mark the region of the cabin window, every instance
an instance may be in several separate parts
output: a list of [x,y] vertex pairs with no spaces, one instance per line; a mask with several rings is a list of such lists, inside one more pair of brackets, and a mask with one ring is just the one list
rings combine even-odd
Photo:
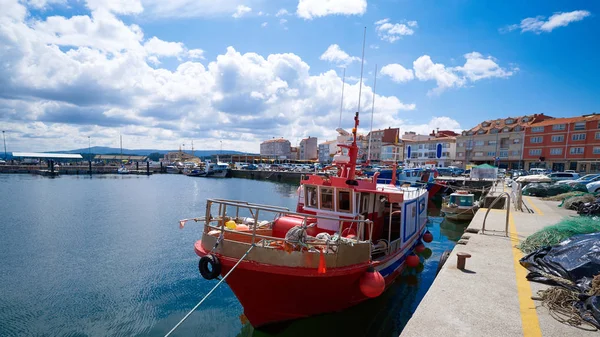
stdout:
[[361,213],[367,213],[368,215],[369,209],[369,199],[370,195],[368,194],[363,194],[362,197],[362,202]]
[[340,212],[351,212],[351,193],[350,191],[342,190],[338,190],[338,209],[336,209]]
[[317,206],[317,188],[314,186],[305,186],[305,204],[307,207],[311,207],[316,208]]
[[320,209],[329,210],[333,210],[333,188],[328,188],[322,187],[321,190],[321,205]]

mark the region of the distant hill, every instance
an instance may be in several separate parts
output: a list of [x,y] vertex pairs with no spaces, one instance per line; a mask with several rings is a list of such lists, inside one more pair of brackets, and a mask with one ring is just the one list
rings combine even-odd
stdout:
[[[98,146],[94,146],[89,149],[85,148],[71,150],[61,151],[50,151],[50,153],[54,153],[87,154],[89,150],[93,154],[120,154],[122,149],[118,148],[104,147]],[[146,156],[153,153],[160,153],[162,156],[168,152],[174,152],[179,150],[169,150],[147,149],[127,149],[123,148],[122,153],[129,155],[142,155]],[[194,153],[195,156],[203,157],[220,154],[245,154],[244,152],[228,150],[195,150]],[[192,150],[186,150],[182,152],[191,154]]]

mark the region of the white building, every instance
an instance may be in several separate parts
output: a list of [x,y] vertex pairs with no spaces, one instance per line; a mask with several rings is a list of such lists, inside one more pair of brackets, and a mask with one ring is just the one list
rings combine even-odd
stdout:
[[413,133],[408,133],[403,136],[405,165],[409,167],[420,167],[425,166],[446,167],[455,164],[456,148],[456,133],[449,131],[434,131],[431,135],[427,136],[423,135],[417,135]]
[[318,158],[320,163],[329,163],[331,162],[333,157],[337,152],[339,148],[337,145],[337,141],[335,140],[331,140],[323,143],[319,144],[318,153]]

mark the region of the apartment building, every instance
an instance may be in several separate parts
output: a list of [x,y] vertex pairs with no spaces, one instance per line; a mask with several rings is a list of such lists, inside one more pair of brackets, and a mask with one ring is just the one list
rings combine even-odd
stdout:
[[335,140],[331,140],[319,144],[318,147],[318,159],[320,163],[331,163],[334,155],[338,151],[339,147],[337,146],[338,142]]
[[429,135],[418,135],[413,132],[405,133],[402,138],[404,146],[404,161],[406,166],[411,167],[433,166],[438,167],[445,167],[455,165],[456,145],[456,138],[457,134],[452,131],[446,130],[439,131],[434,131]]
[[600,172],[600,114],[591,114],[577,117],[549,119],[529,126],[525,131],[524,152],[523,158],[527,169],[538,167],[551,169],[554,171],[575,170],[579,172]]
[[[371,131],[366,137],[367,144],[365,150],[368,156],[370,154],[367,160],[377,162],[382,161],[382,146],[385,144],[398,144],[399,140],[399,135],[400,131],[399,128],[391,128],[386,129],[378,130]],[[369,145],[369,141],[370,143],[370,148]]]
[[291,144],[288,139],[278,138],[267,140],[260,144],[260,156],[267,156],[280,159],[291,159]]
[[299,160],[318,160],[318,146],[316,137],[309,137],[301,140],[299,148]]
[[468,164],[488,164],[511,169],[523,168],[523,151],[525,132],[528,125],[553,118],[542,114],[535,114],[526,116],[502,118],[491,120],[487,120],[468,130],[463,131],[461,135],[456,138],[457,147],[456,154],[456,160],[463,168]]

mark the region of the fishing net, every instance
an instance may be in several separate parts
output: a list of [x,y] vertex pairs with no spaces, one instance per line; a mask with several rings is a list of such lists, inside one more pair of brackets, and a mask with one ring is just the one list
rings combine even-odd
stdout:
[[573,192],[562,193],[554,196],[544,197],[543,200],[556,201],[563,201],[568,198],[575,196],[583,195],[584,193],[576,191],[571,191]]
[[596,217],[568,217],[555,225],[546,227],[543,229],[531,235],[517,247],[526,254],[533,252],[542,247],[555,245],[568,238],[578,234],[584,234],[600,232],[600,218]]
[[577,210],[581,204],[592,202],[596,201],[596,197],[592,194],[584,194],[579,196],[575,196],[565,199],[564,202],[558,207],[562,206],[566,209]]
[[531,196],[546,197],[555,196],[564,193],[575,191],[587,192],[587,188],[582,184],[576,184],[572,186],[565,184],[534,183],[531,183],[524,187],[522,191],[522,195]]

